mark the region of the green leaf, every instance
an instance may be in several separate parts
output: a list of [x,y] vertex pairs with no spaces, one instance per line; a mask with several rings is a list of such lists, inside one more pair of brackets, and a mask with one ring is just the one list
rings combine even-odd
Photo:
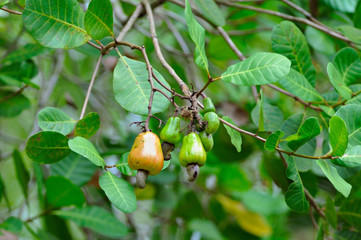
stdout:
[[43,192],[44,180],[44,176],[41,165],[39,163],[35,162],[33,162],[34,175],[36,179],[37,186],[37,190],[39,202],[40,206],[45,206],[44,196]]
[[[263,106],[263,118],[264,130],[267,131],[275,131],[279,129],[282,123],[283,119],[283,114],[281,110],[276,106],[271,105],[264,101]],[[256,126],[259,126],[259,119],[260,109],[259,111],[260,106],[258,103],[255,108],[252,110],[251,115],[252,120]]]
[[315,51],[328,55],[330,55],[334,54],[335,50],[335,45],[334,40],[325,33],[316,29],[312,27],[308,26],[305,31],[305,35],[308,42],[312,47]]
[[306,197],[304,190],[304,186],[302,180],[295,163],[293,157],[288,157],[287,162],[288,160],[288,167],[286,172],[286,176],[291,180],[294,182],[289,185],[287,192],[285,194],[285,199],[288,206],[293,210],[297,212],[306,212],[309,208],[309,203]]
[[325,212],[326,218],[329,224],[335,229],[337,229],[337,215],[333,201],[330,197],[327,197],[326,202],[325,208]]
[[342,12],[347,12],[352,13],[355,11],[356,3],[357,5],[357,0],[341,0],[343,1],[335,0],[323,0],[323,2],[327,4],[329,6],[336,10],[338,10]]
[[35,64],[32,60],[26,60],[26,61],[11,63],[13,64],[3,66],[0,70],[0,83],[2,82],[6,84],[11,86],[22,87],[24,83],[32,87],[39,89],[39,87],[35,84],[31,82],[31,79],[37,75],[38,71],[38,70]]
[[351,104],[343,107],[338,110],[335,115],[340,117],[345,121],[348,134],[348,138],[349,146],[350,147],[356,146],[361,144],[361,118],[355,116],[361,116],[361,105]]
[[324,113],[331,117],[335,115],[335,111],[332,107],[324,105],[320,105],[319,107],[321,108]]
[[89,35],[95,40],[100,40],[107,36],[112,36],[114,39],[113,30],[113,10],[111,2],[108,0],[92,0],[89,4],[89,6],[85,14],[84,22],[84,26]]
[[70,149],[76,153],[77,153],[86,158],[90,161],[97,166],[99,166],[104,167],[105,165],[104,159],[100,156],[98,152],[90,141],[82,137],[76,137],[72,139],[70,139],[68,144]]
[[16,234],[20,234],[22,230],[23,224],[21,220],[15,217],[12,216],[8,218],[5,221],[0,224],[0,229],[4,229],[5,230]]
[[2,7],[8,3],[10,2],[7,0],[0,0],[0,7]]
[[[242,142],[242,138],[240,132],[239,132],[234,129],[223,123],[223,126],[226,128],[227,132],[231,139],[232,144],[235,146],[238,152],[241,152]],[[227,122],[234,125],[235,124],[234,122],[231,118],[227,116],[223,116],[222,119]]]
[[16,148],[13,152],[13,157],[15,166],[16,174],[18,180],[22,189],[22,191],[26,199],[28,196],[28,184],[30,180],[30,175],[27,169],[25,168],[24,163],[24,162],[20,153]]
[[5,197],[5,187],[4,183],[2,179],[1,172],[0,175],[0,203],[3,197],[4,195]]
[[218,229],[217,227],[212,221],[203,219],[192,219],[188,224],[188,229],[191,231],[196,232],[200,232],[202,239],[222,240],[223,238],[221,233]]
[[63,176],[68,179],[77,186],[81,186],[87,183],[91,179],[95,172],[97,168],[89,160],[82,156],[76,153],[71,151],[69,155],[63,160],[57,163],[51,165],[50,169],[52,176]]
[[47,202],[54,207],[58,207],[74,205],[80,207],[84,204],[85,200],[83,193],[80,188],[64,177],[62,176],[50,176],[46,181],[46,194]]
[[356,28],[349,25],[342,25],[344,26],[339,26],[338,28],[343,34],[345,36],[353,42],[359,45],[361,44],[361,29]]
[[343,77],[339,71],[337,69],[333,63],[329,62],[327,66],[327,72],[329,76],[330,80],[331,83],[339,94],[344,98],[348,100],[351,99],[352,93],[351,89],[347,87],[346,83],[344,81]]
[[122,154],[120,161],[116,164],[116,166],[122,174],[124,174],[128,176],[135,176],[137,172],[137,171],[130,168],[128,164],[128,158],[129,152]]
[[277,131],[271,134],[267,139],[264,145],[264,148],[269,151],[274,152],[279,142],[284,135],[286,133],[282,132],[284,131],[278,130]]
[[224,26],[226,22],[226,21],[221,11],[217,5],[213,0],[195,0],[195,2],[197,6],[201,11],[204,16],[213,23],[218,26]]
[[195,53],[194,57],[195,59],[195,63],[200,67],[208,72],[208,61],[207,57],[205,53],[205,31],[203,27],[196,21],[193,15],[191,7],[188,1],[189,0],[186,0],[185,15],[186,20],[188,28],[189,34],[191,38],[195,45]]
[[361,239],[361,234],[355,231],[351,230],[347,230],[343,229],[343,230],[336,231],[334,238],[336,240],[357,240]]
[[330,119],[329,126],[329,134],[330,144],[332,148],[332,155],[335,156],[343,156],[347,147],[348,143],[348,135],[345,122],[344,123],[343,119],[338,116],[334,116]]
[[26,97],[22,94],[17,94],[16,92],[6,91],[0,91],[0,116],[3,117],[15,117],[21,114],[21,112],[31,107],[31,104],[27,97]]
[[348,196],[350,193],[352,186],[348,183],[338,174],[337,169],[326,162],[325,160],[321,159],[319,160],[317,160],[317,164],[321,169],[325,175],[333,185],[337,191],[339,191],[344,197],[348,197]]
[[[148,81],[148,74],[145,63],[137,61],[121,56],[114,71],[113,87],[114,95],[118,103],[129,112],[141,115],[148,115],[148,107],[151,88],[150,84]],[[168,110],[169,102],[160,92],[155,92],[153,101],[152,110],[153,114]],[[169,88],[171,87],[160,74],[153,67],[153,72],[162,83]],[[162,90],[165,90],[157,81],[153,80],[155,87]],[[170,98],[170,94],[167,94]]]
[[306,101],[323,101],[323,99],[321,96],[302,74],[293,69],[291,69],[289,73],[282,79],[279,82],[287,91],[300,98]]
[[341,157],[337,159],[332,159],[332,162],[337,165],[344,167],[356,167],[361,165],[361,146],[359,145],[357,145],[353,147],[346,150],[345,154]]
[[59,109],[51,107],[49,107],[42,109],[38,114],[38,124],[41,129],[45,131],[53,131],[58,132],[64,135],[68,135],[69,134],[73,131],[76,121],[74,120],[65,113]]
[[358,1],[358,3],[355,10],[353,18],[354,26],[357,28],[361,29],[361,1]]
[[324,240],[324,225],[323,220],[319,226],[318,232],[316,238],[316,240]]
[[80,136],[88,139],[95,134],[98,130],[100,126],[100,118],[98,114],[93,112],[88,114],[83,118],[84,119],[79,120],[75,128],[75,131],[74,136]]
[[260,99],[258,103],[256,104],[259,105],[259,119],[258,123],[259,127],[258,130],[259,132],[263,132],[265,131],[264,122],[264,113],[263,109],[264,109],[263,107],[264,103],[263,105],[264,99],[263,91],[261,88],[260,93]]
[[125,236],[128,232],[127,227],[110,213],[102,208],[95,206],[90,206],[82,208],[77,208],[65,211],[66,210],[55,211],[54,214],[63,218],[69,220],[73,221],[81,227],[85,227],[90,229],[99,234],[110,237],[116,238],[120,238]]
[[361,78],[361,61],[357,53],[353,48],[347,47],[342,49],[341,49],[335,56],[333,60],[334,65],[341,74],[342,76],[343,81],[347,85],[351,84],[355,82],[359,79]]
[[311,61],[311,57],[306,38],[297,26],[293,23],[289,21],[284,21],[277,25],[273,28],[271,40],[272,40],[272,48],[274,52],[281,54],[291,60],[291,67],[298,72],[305,76],[311,86],[315,86],[315,79],[316,71]]
[[241,62],[230,66],[227,69],[222,75],[221,77],[224,81],[233,83],[237,85],[244,86],[258,85],[267,84],[279,81],[289,73],[290,69],[291,62],[285,57],[279,54],[273,53],[257,53],[252,56]]
[[45,131],[34,135],[30,137],[27,143],[26,148],[26,152],[29,158],[36,162],[47,164],[55,163],[63,159],[70,154],[70,150],[67,143],[69,139],[65,136],[57,132]]
[[26,28],[29,32],[38,42],[47,47],[56,48],[75,48],[85,43],[91,39],[83,28],[84,26],[84,13],[78,2],[74,0],[51,1],[45,0],[28,0],[26,4],[24,11],[22,12],[23,22]]
[[343,202],[338,212],[338,215],[354,228],[356,228],[359,232],[361,229],[361,199],[351,199]]
[[131,185],[126,181],[122,179],[116,177],[107,170],[99,179],[99,184],[113,205],[117,208],[123,212],[128,213],[135,211],[137,207],[137,203],[134,191]]
[[301,147],[303,145],[321,133],[321,129],[319,124],[317,118],[313,117],[309,117],[311,118],[306,119],[302,125],[299,128],[296,134],[287,137],[284,141],[288,141],[287,145],[291,150],[295,151]]
[[13,63],[16,62],[21,62],[30,59],[35,56],[48,52],[50,49],[44,47],[38,44],[28,44],[24,46],[16,49],[9,54],[3,59],[2,58],[2,62],[6,63],[7,62]]

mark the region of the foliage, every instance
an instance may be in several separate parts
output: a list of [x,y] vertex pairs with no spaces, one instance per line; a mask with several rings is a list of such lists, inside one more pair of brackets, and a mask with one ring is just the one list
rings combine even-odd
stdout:
[[[322,0],[318,5],[313,1],[231,1],[197,0],[147,1],[73,0],[52,1],[40,0],[0,1],[0,235],[23,239],[294,239],[348,239],[360,239],[361,233],[361,184],[361,40],[361,0]],[[146,138],[132,145],[139,132],[153,132],[152,136],[160,135],[162,127],[172,116],[178,122],[167,134],[177,139],[151,145]],[[159,162],[154,170],[154,151]],[[135,166],[146,166],[150,169],[131,169]],[[203,147],[208,138],[210,142],[206,152]],[[131,148],[131,159],[133,164],[127,163]]]

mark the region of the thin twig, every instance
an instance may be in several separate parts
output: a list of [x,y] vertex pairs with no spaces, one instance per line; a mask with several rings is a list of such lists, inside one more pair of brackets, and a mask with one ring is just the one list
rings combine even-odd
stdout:
[[246,58],[239,49],[238,49],[234,43],[223,28],[219,26],[218,25],[217,29],[221,35],[230,47],[232,50],[237,56],[241,61],[244,61]]
[[90,41],[86,42],[93,47],[99,50],[102,50],[102,47],[95,44]]
[[93,87],[94,82],[98,72],[103,55],[101,54],[98,59],[97,63],[90,82],[87,92],[82,109],[81,114],[79,119],[82,119],[84,116],[87,106],[91,91]]
[[126,22],[126,23],[119,34],[116,40],[118,41],[122,41],[125,36],[129,31],[132,27],[142,12],[144,10],[142,5],[140,4],[139,4],[134,11],[131,16],[130,16]]
[[8,12],[12,14],[18,15],[22,15],[22,13],[20,12],[9,9],[2,7],[0,9],[4,11]]
[[29,85],[26,85],[24,86],[17,91],[12,93],[13,94],[10,94],[1,99],[0,98],[0,103],[4,102],[22,93]]

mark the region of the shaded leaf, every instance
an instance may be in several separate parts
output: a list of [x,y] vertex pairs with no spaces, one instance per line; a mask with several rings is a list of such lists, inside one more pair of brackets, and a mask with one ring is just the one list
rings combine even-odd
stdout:
[[76,124],[74,136],[80,136],[88,139],[95,134],[98,130],[100,126],[100,118],[98,114],[93,112],[88,114],[85,117],[78,121],[78,123]]
[[86,158],[90,161],[97,166],[99,166],[104,167],[105,165],[104,159],[100,156],[98,152],[90,141],[82,137],[76,137],[72,139],[70,139],[68,144],[70,149],[76,153]]
[[307,199],[305,194],[303,182],[297,168],[295,163],[293,157],[288,157],[287,160],[288,164],[288,168],[287,169],[286,174],[289,179],[293,181],[294,182],[289,185],[287,192],[285,194],[285,199],[288,206],[293,210],[297,212],[304,212],[308,210],[309,208],[309,203]]
[[330,120],[329,125],[329,134],[330,144],[332,148],[332,155],[337,156],[343,156],[347,147],[348,143],[348,135],[345,122],[341,118],[337,116],[333,116]]
[[273,53],[256,53],[242,62],[229,66],[226,71],[222,74],[221,79],[227,82],[230,82],[242,86],[246,86],[267,84],[279,81],[280,80],[287,75],[290,70],[291,62],[285,57],[279,54]]
[[112,214],[105,210],[99,207],[95,206],[87,206],[89,207],[70,209],[72,210],[65,210],[55,211],[54,214],[63,218],[69,220],[73,221],[81,227],[85,227],[90,229],[102,235],[117,238],[124,237],[128,232],[127,227],[116,218]]
[[44,0],[34,0],[30,1],[26,1],[25,9],[22,13],[23,21],[26,28],[29,32],[38,42],[47,47],[56,48],[74,48],[81,45],[90,40],[90,38],[84,29],[84,13],[78,2],[74,0],[50,1]]
[[346,83],[345,83],[342,75],[341,74],[334,65],[334,64],[330,62],[327,66],[327,72],[329,76],[330,80],[331,83],[339,94],[344,98],[349,100],[351,98],[352,94],[352,93],[351,89],[347,87]]
[[205,17],[216,25],[219,26],[224,26],[226,22],[225,18],[224,18],[222,13],[216,3],[212,0],[195,0],[195,2],[197,6]]
[[46,194],[47,202],[54,207],[58,207],[74,205],[79,207],[82,206],[85,201],[84,195],[80,188],[64,177],[62,176],[50,176],[46,181]]
[[36,162],[45,164],[49,164],[57,162],[65,158],[70,152],[68,145],[68,138],[57,132],[45,131],[34,135],[29,138],[27,142],[26,148],[26,152],[29,158]]
[[92,0],[89,4],[88,8],[85,14],[84,21],[84,26],[89,35],[95,40],[100,40],[107,36],[112,36],[114,39],[113,30],[113,9],[110,0]]
[[325,215],[328,222],[334,229],[337,229],[337,215],[335,207],[333,202],[331,198],[327,196],[325,208]]
[[30,175],[27,169],[25,168],[24,163],[24,162],[20,153],[16,148],[13,152],[13,158],[15,166],[16,174],[18,180],[22,189],[22,191],[26,199],[28,196],[28,184],[30,180]]
[[351,199],[343,202],[338,212],[338,215],[353,227],[357,229],[359,232],[361,229],[361,199]]
[[42,109],[38,114],[38,124],[41,129],[45,131],[53,131],[58,132],[64,135],[67,135],[73,131],[76,121],[74,120],[65,113],[59,109],[51,107],[49,107]]
[[342,49],[341,49],[335,56],[333,60],[334,65],[341,74],[342,76],[343,82],[347,85],[354,83],[356,81],[361,78],[361,61],[357,53],[353,48],[347,47]]
[[31,60],[25,60],[27,61],[17,62],[13,63],[9,65],[6,65],[0,68],[0,82],[4,83],[7,85],[18,87],[22,87],[24,83],[25,84],[29,85],[31,87],[39,89],[40,87],[35,84],[31,82],[31,79],[37,75],[38,71],[37,67],[33,61]]
[[305,76],[311,86],[315,86],[315,77],[316,71],[311,61],[311,57],[306,38],[297,26],[293,23],[289,21],[284,21],[274,27],[272,31],[272,49],[277,53],[281,54],[285,56],[291,60],[291,67],[298,72]]
[[317,91],[308,81],[302,74],[293,69],[291,69],[289,73],[282,79],[279,82],[287,91],[300,98],[306,101],[323,101],[323,99],[319,93]]
[[361,1],[358,1],[358,3],[355,10],[353,18],[354,26],[357,28],[361,29]]
[[361,144],[361,118],[355,116],[361,116],[361,105],[351,104],[340,108],[336,113],[335,115],[341,117],[344,121],[345,122],[348,134],[348,139],[349,147],[353,147]]
[[316,29],[312,27],[308,26],[305,31],[305,35],[308,42],[312,47],[315,51],[326,54],[326,55],[330,55],[334,54],[335,50],[335,45],[334,40],[325,33]]
[[131,185],[126,181],[115,176],[108,171],[105,171],[99,179],[99,184],[113,205],[120,210],[126,213],[129,213],[135,211],[137,206],[137,203],[134,191]]
[[51,165],[50,169],[52,176],[62,176],[68,179],[77,186],[81,186],[87,183],[91,178],[94,174],[97,168],[89,160],[82,156],[76,153],[71,151],[69,155],[63,160],[57,163]]
[[[242,142],[242,138],[240,132],[237,131],[225,124],[222,125],[226,128],[227,132],[231,139],[232,144],[235,146],[238,152],[241,152]],[[234,125],[235,124],[231,118],[227,116],[223,116],[222,119],[229,123]]]
[[[122,174],[124,174],[128,176],[135,176],[137,172],[137,171],[130,168],[128,164],[128,158],[129,152],[122,154],[120,161],[116,164],[116,166]],[[168,162],[170,162],[169,160]]]
[[2,62],[10,62],[12,63],[17,62],[21,62],[30,59],[35,56],[48,52],[50,49],[44,47],[38,44],[31,44],[31,43],[19,48],[18,48],[10,53],[3,59],[2,58]]
[[282,132],[284,131],[278,130],[277,131],[271,134],[267,139],[264,145],[265,149],[269,151],[274,152],[279,142],[284,135],[286,133]]
[[203,238],[204,236],[206,239],[221,240],[223,239],[222,235],[215,224],[212,221],[203,219],[192,219],[188,224],[188,229],[194,232],[200,232]]
[[299,128],[296,134],[287,137],[284,141],[288,141],[287,145],[291,150],[295,151],[298,149],[313,138],[321,133],[321,129],[319,124],[317,118],[313,117],[309,117],[311,118],[306,119]]
[[317,160],[317,164],[321,169],[325,175],[335,188],[338,191],[344,196],[347,197],[350,193],[352,186],[348,183],[341,177],[337,171],[337,169],[326,162],[325,160],[321,159],[319,160]]
[[18,218],[12,216],[8,218],[5,221],[0,224],[0,229],[4,229],[5,230],[16,234],[20,234],[22,230],[23,224],[23,222]]
[[186,22],[187,22],[188,30],[190,36],[195,45],[195,53],[194,55],[195,63],[200,67],[208,72],[208,61],[207,57],[205,53],[205,31],[203,27],[196,21],[193,15],[191,7],[188,1],[189,0],[186,0],[185,14]]
[[17,94],[16,92],[6,91],[0,91],[0,116],[5,117],[15,117],[19,115],[23,111],[31,107],[31,104],[27,97],[26,97],[22,94]]
[[[151,88],[150,84],[148,81],[148,74],[145,63],[133,60],[126,57],[121,56],[114,71],[113,88],[115,98],[120,105],[128,111],[141,115],[148,115],[148,107]],[[152,110],[152,114],[165,111],[168,107],[170,103],[160,92],[155,92],[153,101]],[[161,82],[170,89],[169,84],[165,80],[154,68],[153,70],[154,73]],[[154,80],[154,86],[159,89],[164,89],[158,82]],[[170,97],[170,94],[166,94]]]
[[349,25],[342,25],[344,26],[339,26],[338,29],[342,32],[344,36],[351,40],[353,42],[360,45],[361,43],[361,29],[359,29]]
[[[270,105],[269,103],[265,102],[263,104],[263,114],[264,130],[267,131],[275,131],[279,129],[282,123],[283,119],[283,114],[281,110],[276,106]],[[260,116],[259,118],[260,109],[259,111],[260,105],[257,104],[255,108],[252,110],[251,115],[252,120],[256,126],[259,126],[259,122]]]

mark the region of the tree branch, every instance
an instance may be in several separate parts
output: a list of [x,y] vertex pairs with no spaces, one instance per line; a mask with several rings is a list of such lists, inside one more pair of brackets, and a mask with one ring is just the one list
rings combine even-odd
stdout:
[[20,12],[9,9],[2,7],[0,9],[9,13],[17,15],[22,15],[22,13]]

